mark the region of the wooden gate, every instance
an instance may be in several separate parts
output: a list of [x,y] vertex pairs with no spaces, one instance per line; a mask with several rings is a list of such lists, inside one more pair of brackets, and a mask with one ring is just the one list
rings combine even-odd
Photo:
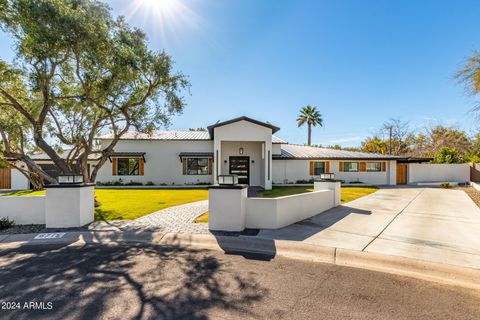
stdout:
[[396,174],[396,183],[400,185],[402,184],[406,184],[407,182],[407,164],[401,164],[397,163]]
[[11,168],[0,168],[0,189],[10,189],[11,187]]

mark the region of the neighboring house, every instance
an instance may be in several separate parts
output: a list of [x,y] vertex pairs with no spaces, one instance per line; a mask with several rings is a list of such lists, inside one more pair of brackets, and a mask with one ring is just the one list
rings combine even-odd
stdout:
[[[469,181],[464,165],[449,165],[448,169],[442,168],[444,172],[453,172],[442,176],[435,175],[440,171],[435,168],[417,164],[429,159],[407,159],[403,157],[296,145],[292,145],[274,135],[280,129],[267,122],[262,122],[246,117],[241,117],[209,126],[207,131],[157,131],[147,134],[130,131],[123,136],[114,149],[109,161],[105,163],[99,171],[96,182],[101,183],[120,181],[127,183],[132,181],[145,184],[170,185],[216,184],[219,174],[237,174],[240,183],[271,189],[272,184],[285,184],[306,183],[323,173],[333,173],[336,178],[348,183],[360,183],[376,185],[392,185],[418,182],[422,180],[437,181]],[[32,158],[53,176],[58,175],[51,161],[44,155],[32,155]],[[112,138],[111,134],[97,137],[103,147],[108,145]],[[90,168],[97,163],[94,157],[88,160]]]

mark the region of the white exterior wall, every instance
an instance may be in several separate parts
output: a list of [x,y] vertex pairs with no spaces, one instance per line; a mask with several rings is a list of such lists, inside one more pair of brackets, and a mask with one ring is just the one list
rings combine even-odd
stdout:
[[[335,179],[344,180],[346,183],[359,181],[366,184],[379,185],[396,185],[396,161],[387,161],[387,166],[386,171],[382,172],[339,172],[339,160],[317,160],[320,161],[330,161],[330,173],[335,173]],[[277,184],[290,183],[294,183],[298,180],[309,180],[313,177],[310,174],[310,160],[273,160],[273,182]]]
[[30,188],[30,184],[29,181],[26,176],[16,169],[12,169],[11,172],[11,189],[14,190],[26,190]]
[[[228,154],[222,151],[223,146],[222,142],[260,142],[265,146],[261,149],[265,151],[261,155],[261,159],[262,165],[259,163],[260,172],[263,177],[260,177],[259,185],[268,190],[271,189],[272,179],[272,166],[271,162],[272,150],[272,129],[252,123],[244,120],[214,128],[214,142],[213,146],[215,158],[214,173],[214,181],[217,182],[216,178],[219,173],[224,173],[223,168],[225,162],[217,161],[217,154],[221,157]],[[232,154],[233,155],[238,155],[238,149]],[[250,184],[254,185],[252,180],[250,180]],[[252,171],[249,176],[252,179]],[[270,158],[267,156],[270,152]],[[262,172],[262,167],[264,168]]]
[[234,231],[242,231],[245,229],[246,221],[246,210],[247,188],[240,189],[209,189],[209,229],[213,230]]
[[47,188],[45,207],[45,222],[47,228],[60,228],[79,227],[85,225],[94,221],[94,185],[81,187],[53,187]]
[[[171,141],[149,140],[120,140],[115,148],[115,152],[146,152],[145,157],[144,172],[143,176],[117,176],[112,175],[112,163],[108,161],[102,166],[97,177],[97,182],[118,181],[120,178],[124,182],[132,181],[146,183],[151,181],[157,184],[179,185],[201,183],[213,183],[213,175],[183,175],[183,168],[179,156],[181,152],[213,152],[213,141]],[[108,143],[103,140],[103,147]]]
[[20,225],[25,224],[45,224],[45,196],[2,196],[0,199],[0,218],[7,217],[11,220]]
[[281,155],[281,144],[275,143],[277,144],[272,144],[272,154],[275,155]]
[[294,195],[276,198],[246,198],[246,228],[256,228],[277,229],[308,218],[327,210],[335,206],[334,195],[334,191],[330,190],[323,190],[312,192]]
[[429,182],[465,182],[470,181],[470,166],[467,164],[422,164],[412,163],[408,165],[408,183]]
[[[262,144],[259,142],[229,142],[223,141],[221,144],[221,174],[229,174],[229,165],[230,167],[229,158],[231,156],[240,156],[249,157],[250,175],[250,185],[255,186],[259,186],[263,183],[262,178],[264,175],[264,164],[262,161]],[[241,146],[244,150],[244,154],[239,154],[239,149]]]

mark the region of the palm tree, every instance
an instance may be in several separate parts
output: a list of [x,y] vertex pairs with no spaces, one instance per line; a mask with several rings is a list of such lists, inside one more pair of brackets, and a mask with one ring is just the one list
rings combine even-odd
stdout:
[[298,118],[297,119],[297,123],[298,127],[300,127],[306,123],[308,126],[308,144],[310,147],[311,143],[311,134],[312,126],[317,126],[317,125],[321,127],[323,126],[323,120],[322,116],[315,106],[307,105],[300,110],[300,114]]

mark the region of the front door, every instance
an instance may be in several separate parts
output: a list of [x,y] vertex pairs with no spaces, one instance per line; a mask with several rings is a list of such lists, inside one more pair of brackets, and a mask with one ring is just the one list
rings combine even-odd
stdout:
[[397,164],[396,173],[396,183],[399,185],[408,183],[407,182],[407,164]]
[[241,184],[249,184],[249,157],[235,157],[231,156],[229,159],[230,166],[229,168],[229,172],[230,174],[234,174],[238,176],[238,183]]

